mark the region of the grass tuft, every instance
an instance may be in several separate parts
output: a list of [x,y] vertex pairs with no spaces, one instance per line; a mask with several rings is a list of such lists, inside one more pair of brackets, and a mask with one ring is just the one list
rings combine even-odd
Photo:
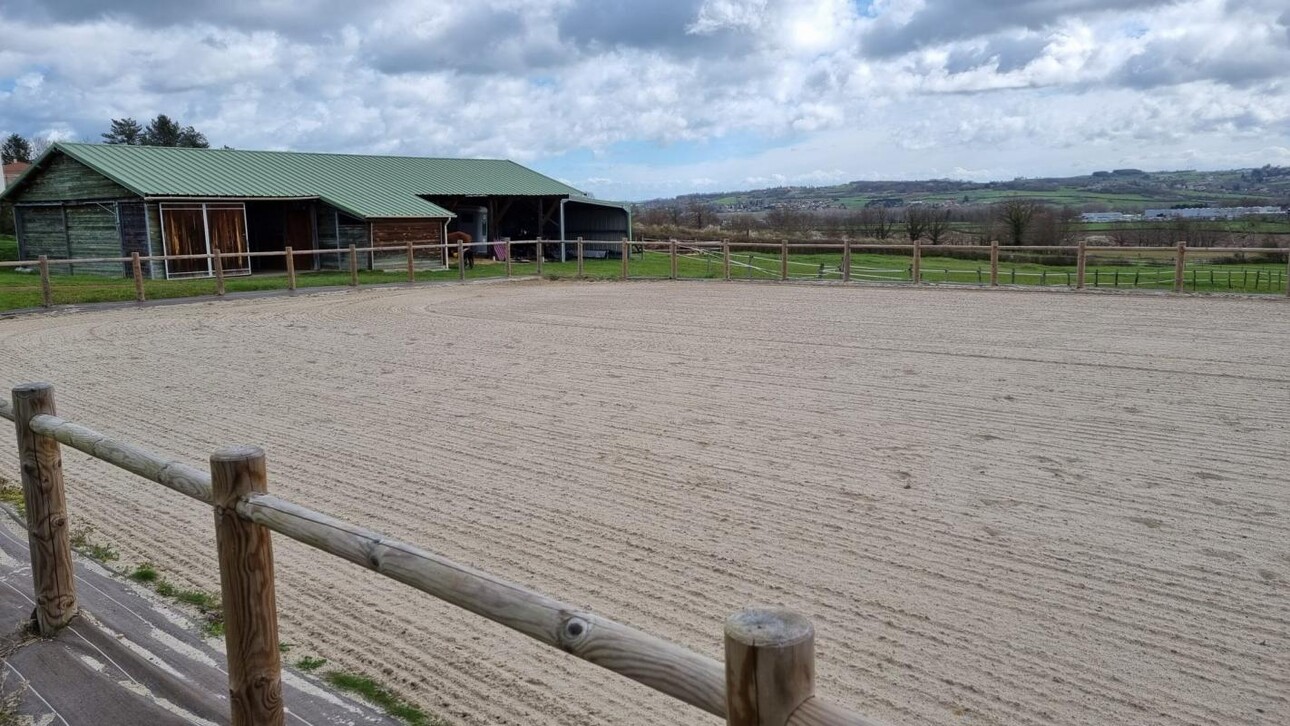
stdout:
[[208,637],[223,637],[225,630],[225,626],[221,603],[217,596],[200,590],[188,590],[177,587],[162,577],[152,564],[144,562],[127,576],[137,582],[152,585],[154,591],[160,596],[196,607],[202,616],[201,630]]
[[23,492],[21,487],[4,477],[0,477],[0,503],[8,504],[12,507],[21,515],[25,516],[25,501]]
[[317,670],[327,663],[327,659],[310,656],[304,656],[296,661],[295,666],[298,669],[305,672],[311,672]]
[[70,534],[70,542],[73,548],[78,552],[100,562],[107,562],[119,559],[119,554],[109,545],[96,544],[92,539],[94,528],[87,525],[73,530]]
[[158,571],[149,563],[145,562],[137,566],[135,570],[128,574],[129,578],[137,582],[146,583],[151,583],[157,581],[159,577]]
[[370,678],[355,674],[338,671],[330,671],[324,674],[324,678],[337,689],[357,694],[382,708],[389,714],[413,726],[447,726],[447,722],[428,714]]

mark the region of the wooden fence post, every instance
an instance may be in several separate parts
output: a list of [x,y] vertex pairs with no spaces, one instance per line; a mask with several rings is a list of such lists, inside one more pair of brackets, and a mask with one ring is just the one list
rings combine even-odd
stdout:
[[131,256],[132,274],[135,288],[136,302],[142,302],[146,301],[146,294],[144,286],[144,281],[140,256],[138,252],[132,252]]
[[218,247],[214,247],[212,251],[212,263],[215,275],[216,283],[216,296],[224,296],[226,291],[222,258],[222,254]]
[[669,279],[676,280],[678,276],[678,265],[677,260],[678,248],[677,241],[673,239],[669,243]]
[[465,256],[464,257],[465,248],[464,241],[459,239],[457,245],[457,250],[458,276],[460,281],[464,281],[466,279]]
[[726,282],[731,280],[731,269],[730,246],[729,240],[722,240],[722,250],[723,278]]
[[509,278],[512,276],[512,247],[510,238],[504,238],[504,253],[506,258],[505,265],[506,277]]
[[356,249],[356,245],[350,243],[349,248],[349,259],[350,287],[358,287],[358,266]]
[[578,237],[576,241],[577,267],[577,277],[580,279],[584,277],[584,245],[582,237]]
[[727,725],[732,726],[785,726],[793,712],[814,694],[814,628],[805,617],[783,609],[752,608],[743,610],[730,617],[725,623],[725,644],[727,691]]
[[42,306],[46,308],[52,307],[53,302],[52,289],[52,284],[50,278],[48,259],[46,255],[40,255],[38,258],[38,264],[40,276],[42,295]]
[[629,279],[630,246],[628,238],[623,238],[621,245],[622,250],[621,255],[621,280],[625,281]]
[[849,282],[851,279],[851,242],[849,237],[844,240],[843,247],[842,282]]
[[999,266],[999,245],[997,240],[991,240],[990,263],[990,285],[996,288],[999,284],[998,278]]
[[1287,265],[1285,277],[1286,287],[1286,297],[1290,299],[1290,249],[1287,252]]
[[297,286],[294,257],[294,252],[291,246],[284,247],[285,259],[285,263],[287,275],[287,288],[289,292],[294,292]]
[[917,285],[921,283],[921,246],[919,240],[914,240],[913,245],[912,261],[911,276],[913,284]]
[[780,276],[780,281],[787,281],[789,276],[788,269],[788,242],[786,239],[781,241]]
[[233,726],[280,726],[285,723],[270,530],[239,517],[235,509],[237,502],[248,494],[267,492],[267,478],[264,452],[257,447],[242,446],[219,449],[210,458],[212,489],[224,617],[231,718]]
[[19,453],[20,475],[25,504],[32,574],[36,601],[35,618],[37,629],[42,636],[51,636],[60,628],[68,624],[76,613],[76,601],[73,567],[59,444],[54,438],[39,435],[29,427],[31,419],[40,414],[56,415],[53,386],[47,383],[31,383],[12,388],[12,403]]
[[406,244],[407,260],[407,272],[408,282],[415,282],[415,265],[413,243],[410,239]]
[[1185,255],[1186,251],[1185,242],[1178,242],[1177,249],[1175,267],[1174,292],[1179,293],[1184,292]]
[[543,247],[542,240],[539,236],[535,243],[535,253],[536,275],[541,278],[543,266]]
[[1086,267],[1086,243],[1082,240],[1078,243],[1077,260],[1076,289],[1084,289],[1085,285]]

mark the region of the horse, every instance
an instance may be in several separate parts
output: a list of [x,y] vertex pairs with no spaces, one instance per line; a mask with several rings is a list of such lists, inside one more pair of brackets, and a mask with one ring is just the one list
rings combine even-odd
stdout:
[[[473,246],[473,238],[470,234],[460,231],[450,232],[447,236],[447,241],[449,245],[460,242],[464,260],[465,267],[469,269],[473,269],[475,261],[475,256]],[[450,245],[449,250],[453,249]]]

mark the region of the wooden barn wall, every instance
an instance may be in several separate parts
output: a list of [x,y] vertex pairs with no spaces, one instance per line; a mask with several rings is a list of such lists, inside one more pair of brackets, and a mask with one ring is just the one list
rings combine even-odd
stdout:
[[84,200],[105,200],[137,198],[133,193],[84,165],[60,153],[52,159],[46,168],[38,171],[25,182],[25,186],[11,201],[18,203],[35,202],[50,202]]
[[[369,227],[367,223],[354,220],[348,220],[342,215],[339,228],[341,253],[337,256],[341,269],[348,269],[349,261],[348,248],[351,244],[358,248],[364,248],[369,246]],[[358,253],[359,263],[360,268],[370,268],[370,254]]]
[[[66,207],[68,236],[72,258],[109,257],[122,257],[121,238],[118,231],[116,213],[113,205],[81,205]],[[76,264],[73,268],[75,274],[88,274],[118,276],[123,276],[122,262]]]
[[[118,205],[118,216],[119,220],[121,249],[122,256],[128,256],[136,252],[143,256],[149,255],[150,246],[148,238],[148,232],[145,217],[145,204],[140,203],[122,203]],[[127,274],[132,274],[131,265],[125,262],[122,270]]]
[[[317,233],[317,242],[319,250],[338,249],[341,244],[337,232],[338,213],[334,208],[320,204],[316,210],[315,222]],[[340,269],[344,266],[342,257],[338,254],[334,255],[319,255],[319,269]]]
[[[389,220],[372,222],[372,233],[373,247],[405,246],[409,241],[415,244],[432,244],[441,242],[444,220],[440,219],[416,219],[414,220]],[[406,251],[375,253],[372,262],[373,269],[390,270],[401,270],[406,269],[407,260]],[[436,250],[418,250],[414,253],[419,260],[440,260],[443,254]]]
[[63,259],[68,257],[68,245],[63,223],[63,207],[17,207],[16,211],[19,234],[19,255],[21,259],[33,260],[41,255],[45,255],[52,259]]

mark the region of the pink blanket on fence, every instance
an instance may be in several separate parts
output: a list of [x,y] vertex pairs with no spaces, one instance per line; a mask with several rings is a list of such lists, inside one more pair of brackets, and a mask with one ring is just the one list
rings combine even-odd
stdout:
[[494,258],[499,261],[505,261],[506,259],[505,243],[493,243],[494,254]]

